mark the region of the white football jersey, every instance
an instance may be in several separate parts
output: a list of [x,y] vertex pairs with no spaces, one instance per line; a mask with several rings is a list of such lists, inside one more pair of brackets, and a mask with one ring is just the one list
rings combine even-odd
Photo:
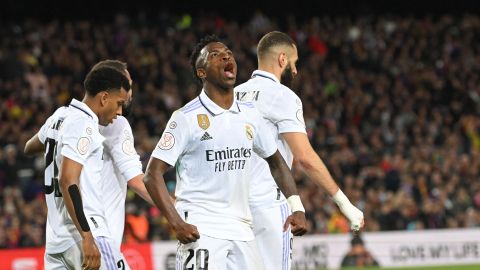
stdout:
[[230,109],[226,110],[215,104],[203,90],[200,95],[182,108],[173,113],[162,136],[151,156],[176,167],[177,181],[175,194],[177,211],[187,222],[196,226],[200,233],[216,238],[232,240],[249,241],[254,239],[251,227],[251,215],[248,203],[250,177],[250,162],[254,152],[263,157],[268,157],[274,154],[277,148],[274,138],[268,136],[264,129],[266,125],[258,112],[252,103],[244,103],[235,101]]
[[98,118],[85,103],[73,99],[68,107],[62,107],[53,114],[40,129],[39,138],[46,146],[46,162],[45,177],[46,199],[48,210],[46,237],[46,253],[50,254],[63,252],[80,240],[81,237],[70,217],[63,200],[58,177],[61,166],[62,155],[83,165],[82,171],[80,175],[80,188],[84,212],[92,233],[94,237],[110,235],[105,220],[104,204],[100,199],[102,195],[102,183],[100,175],[103,164],[102,160],[103,148],[102,143],[104,139],[98,130]]
[[[242,101],[253,102],[268,123],[268,130],[277,140],[278,149],[284,158],[290,168],[291,168],[293,160],[293,155],[287,143],[281,135],[282,133],[295,132],[306,133],[305,122],[304,124],[302,103],[298,96],[290,89],[280,83],[278,79],[272,74],[264,71],[257,70],[252,73],[252,78],[234,89],[236,99]],[[265,207],[282,203],[286,199],[280,192],[270,172],[267,162],[255,155],[252,159],[252,185],[250,197],[250,203],[251,207]]]
[[105,204],[106,218],[112,237],[115,241],[119,250],[122,241],[125,221],[125,202],[127,191],[127,185],[128,181],[143,173],[140,158],[134,147],[134,139],[131,127],[127,119],[122,116],[118,116],[113,122],[107,126],[99,126],[100,134],[105,137],[104,146],[104,155],[103,168],[101,173],[104,184],[102,200]]

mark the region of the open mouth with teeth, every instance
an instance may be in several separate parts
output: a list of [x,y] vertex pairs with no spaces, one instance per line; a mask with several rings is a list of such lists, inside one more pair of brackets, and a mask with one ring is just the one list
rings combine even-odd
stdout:
[[232,79],[234,79],[235,78],[234,67],[233,63],[230,62],[226,63],[226,64],[224,68],[224,74],[227,78]]

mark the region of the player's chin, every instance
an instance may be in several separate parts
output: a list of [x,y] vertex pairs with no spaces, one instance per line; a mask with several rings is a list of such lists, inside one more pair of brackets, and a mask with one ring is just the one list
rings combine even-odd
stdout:
[[236,78],[227,78],[229,77],[225,78],[224,82],[225,86],[231,88],[229,87],[233,87],[235,86]]

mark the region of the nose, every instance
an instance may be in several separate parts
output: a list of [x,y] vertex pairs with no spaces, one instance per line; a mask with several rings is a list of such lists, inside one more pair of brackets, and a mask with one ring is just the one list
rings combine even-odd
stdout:
[[222,59],[225,60],[225,61],[230,59],[231,57],[231,55],[227,53],[222,53]]
[[294,78],[296,76],[298,72],[296,66],[294,65],[292,65],[292,74]]
[[123,111],[123,106],[119,106],[116,112],[116,115],[122,115]]

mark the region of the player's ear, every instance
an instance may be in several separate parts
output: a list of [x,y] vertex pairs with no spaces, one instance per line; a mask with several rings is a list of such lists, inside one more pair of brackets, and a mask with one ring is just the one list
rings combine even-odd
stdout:
[[100,96],[100,103],[103,107],[104,106],[108,103],[109,96],[109,93],[106,91],[102,91],[97,94]]
[[197,76],[201,79],[205,79],[206,77],[206,72],[204,68],[197,68],[196,72]]
[[288,62],[287,59],[286,53],[281,52],[283,53],[278,54],[278,58],[277,58],[279,66],[282,68],[285,66],[286,66],[287,62]]

